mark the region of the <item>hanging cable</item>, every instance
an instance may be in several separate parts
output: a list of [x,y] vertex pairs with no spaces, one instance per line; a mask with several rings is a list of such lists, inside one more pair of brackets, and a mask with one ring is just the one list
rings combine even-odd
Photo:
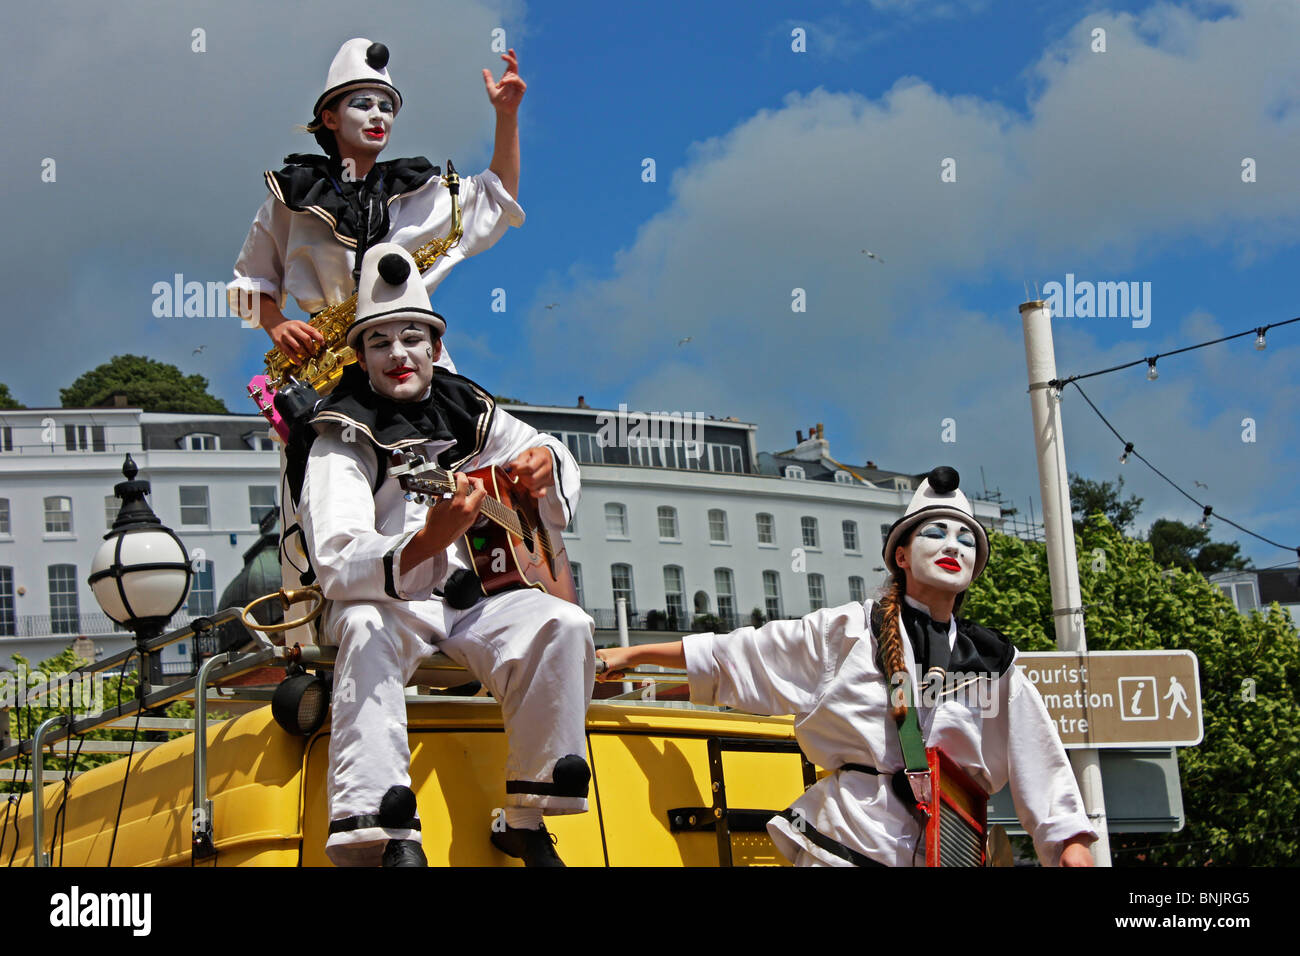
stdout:
[[[1124,446],[1126,454],[1130,454],[1142,462],[1167,483],[1203,511],[1202,526],[1207,522],[1213,509],[1187,492],[1150,462],[1129,442],[1116,430],[1082,389],[1076,379],[1066,380],[1065,384],[1072,384],[1103,423]],[[1300,547],[1282,544],[1242,526],[1214,511],[1215,518],[1261,541],[1285,550],[1294,550],[1300,556]]]
[[1266,332],[1270,329],[1288,325],[1300,321],[1300,316],[1294,318],[1246,330],[1241,332],[1166,352],[1137,359],[1129,362],[1092,372],[1051,380],[1048,384],[1060,390],[1065,385],[1084,379],[1102,375],[1140,365],[1144,363],[1148,366],[1147,378],[1154,381],[1158,376],[1156,365],[1158,359],[1207,347],[1250,335],[1256,335],[1256,348],[1263,350]]

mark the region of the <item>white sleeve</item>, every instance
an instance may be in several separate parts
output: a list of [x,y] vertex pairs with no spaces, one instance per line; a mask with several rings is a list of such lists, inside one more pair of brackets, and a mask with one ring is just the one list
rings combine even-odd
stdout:
[[797,620],[774,620],[760,628],[744,627],[725,635],[704,633],[685,635],[683,645],[692,702],[721,705],[760,715],[802,714],[811,709],[819,696],[832,660],[826,644],[832,634],[843,632],[842,609],[822,609]]
[[458,249],[462,257],[470,257],[489,248],[496,243],[510,226],[521,227],[525,219],[524,211],[492,170],[485,170],[479,175],[463,177],[460,182],[459,198],[461,209],[463,233]]
[[[1087,816],[1072,768],[1049,714],[1037,690],[1018,665],[1013,665],[1005,711],[1006,755],[1005,770],[1020,822],[1033,841],[1036,853],[1044,866],[1057,866],[1066,840],[1081,834],[1095,841],[1098,836]],[[997,773],[1003,768],[991,768]]]
[[231,309],[245,319],[251,318],[250,304],[261,294],[271,295],[283,311],[286,297],[283,287],[286,249],[288,240],[291,213],[269,194],[257,213],[234,267],[234,279],[227,287],[227,298]]
[[415,530],[389,536],[377,531],[372,485],[377,473],[377,461],[370,447],[356,442],[344,442],[332,431],[317,437],[310,452],[300,503],[299,513],[308,553],[325,597],[333,600],[404,601],[429,599],[433,589],[447,575],[447,559],[445,551],[409,569],[403,565],[403,554]]
[[551,435],[539,431],[498,407],[494,412],[492,426],[482,452],[478,455],[478,467],[506,464],[528,448],[544,447],[552,454],[554,485],[539,502],[539,515],[548,526],[561,529],[567,525],[575,512],[580,496],[580,475],[577,463],[563,442]]

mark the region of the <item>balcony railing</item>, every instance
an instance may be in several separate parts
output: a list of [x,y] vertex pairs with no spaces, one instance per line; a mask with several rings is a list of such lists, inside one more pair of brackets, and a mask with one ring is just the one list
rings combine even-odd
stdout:
[[[117,635],[129,637],[131,633],[101,612],[55,615],[20,615],[0,618],[0,637],[31,637],[66,636],[70,640],[85,636]],[[198,615],[177,614],[171,619],[170,626],[176,628],[185,626]]]

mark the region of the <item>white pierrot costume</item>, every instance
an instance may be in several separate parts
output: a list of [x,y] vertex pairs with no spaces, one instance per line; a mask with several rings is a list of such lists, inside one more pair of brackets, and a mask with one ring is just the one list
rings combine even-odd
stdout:
[[[260,293],[271,296],[283,312],[290,296],[308,316],[347,299],[354,291],[356,236],[349,227],[343,193],[356,186],[340,182],[323,157],[293,155],[284,170],[263,175],[270,193],[258,210],[236,262],[233,281],[227,287],[230,306],[244,318],[251,317],[247,307]],[[383,177],[385,184],[377,216],[386,215],[388,230],[371,242],[392,241],[412,252],[432,239],[446,235],[451,221],[451,195],[425,159],[378,162],[372,176]],[[523,226],[525,212],[492,171],[461,177],[459,190],[463,235],[456,247],[436,261],[422,279],[429,296],[456,264],[493,246],[510,226]],[[361,37],[345,42],[332,63],[314,115],[332,98],[353,88],[380,87],[393,91],[397,109],[402,100],[388,73],[386,49],[378,68],[367,62],[368,51],[381,46]],[[455,372],[455,366],[445,345],[438,365]]]
[[[557,537],[575,512],[581,488],[578,466],[563,443],[498,409],[488,391],[459,376],[436,369],[432,391],[426,402],[400,405],[375,396],[368,385],[338,390],[319,406],[313,423],[318,433],[308,455],[300,508],[305,542],[326,599],[321,638],[338,645],[329,752],[330,858],[338,864],[376,865],[389,839],[420,841],[420,830],[409,820],[379,819],[385,795],[394,787],[410,787],[405,685],[421,663],[439,649],[467,667],[502,704],[508,741],[506,806],[539,807],[548,815],[586,811],[585,717],[594,675],[593,621],[579,606],[527,588],[490,596],[465,609],[454,609],[437,592],[452,572],[473,567],[463,539],[439,556],[413,567],[404,562],[405,547],[426,521],[427,507],[407,499],[391,474],[380,478],[380,454],[407,448],[458,472],[507,463],[528,447],[544,447],[552,453],[556,486],[539,502],[541,517]],[[376,246],[364,259],[356,331],[376,319],[410,318],[439,326],[413,267],[403,289],[389,296],[370,287],[385,281],[377,262],[401,250]],[[432,436],[411,431],[392,409],[425,426],[433,419]]]
[[[773,818],[767,828],[778,849],[794,863],[850,866],[850,855],[829,851],[826,839],[883,865],[911,866],[924,863],[923,829],[888,777],[906,766],[889,706],[887,678],[878,661],[878,641],[871,625],[874,600],[814,611],[798,621],[774,621],[758,629],[747,627],[726,635],[687,635],[683,642],[692,700],[767,715],[794,714],[796,739],[809,760],[832,771],[796,801],[786,815]],[[991,795],[1009,783],[1019,817],[1044,864],[1057,865],[1065,841],[1079,834],[1097,837],[1084,810],[1073,772],[1041,697],[1014,660],[1015,650],[997,633],[952,616],[948,626],[949,650],[975,647],[1000,662],[957,693],[923,698],[918,687],[916,658],[900,608],[900,635],[924,744],[941,747]],[[988,557],[988,543],[952,473],[951,488],[925,481],[886,541],[886,559],[893,569],[892,553],[919,524],[932,518],[957,517],[977,532],[977,574]],[[907,596],[906,605],[928,619],[929,609]],[[845,768],[854,764],[878,769],[878,775]]]

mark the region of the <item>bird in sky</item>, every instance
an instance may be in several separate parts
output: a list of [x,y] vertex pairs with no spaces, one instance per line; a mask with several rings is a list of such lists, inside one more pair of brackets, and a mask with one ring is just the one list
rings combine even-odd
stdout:
[[202,353],[206,349],[206,345],[201,345],[193,350],[193,355],[198,355]]
[[547,310],[551,310],[560,304],[555,302],[544,305]]
[[677,345],[681,346],[691,341],[693,337],[688,336],[678,340]]
[[1199,481],[1194,480],[1194,484],[1198,487],[1208,490],[1208,485],[1203,483]]
[[883,258],[872,252],[862,248],[861,253],[864,254],[882,264],[884,263]]

